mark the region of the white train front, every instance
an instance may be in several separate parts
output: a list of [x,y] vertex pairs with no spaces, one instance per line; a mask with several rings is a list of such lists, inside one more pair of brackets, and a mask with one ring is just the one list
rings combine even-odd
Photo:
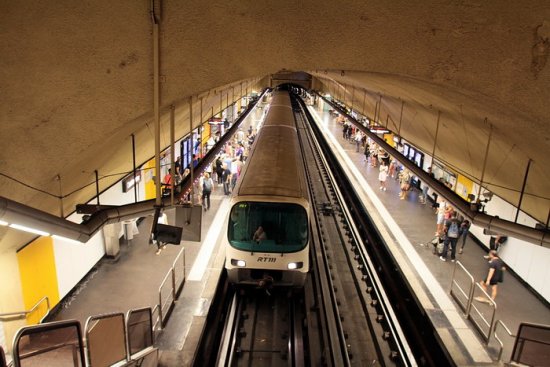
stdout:
[[284,91],[275,91],[265,121],[257,136],[249,158],[244,166],[238,183],[233,192],[225,242],[226,253],[225,265],[230,283],[266,286],[286,286],[303,287],[309,267],[309,217],[310,211],[309,196],[304,174],[303,161],[294,117],[288,92]]

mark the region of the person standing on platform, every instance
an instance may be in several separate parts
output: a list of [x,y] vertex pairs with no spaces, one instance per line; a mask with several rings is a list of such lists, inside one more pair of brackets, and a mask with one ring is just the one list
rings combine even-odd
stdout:
[[389,170],[388,173],[391,178],[395,178],[397,174],[396,175],[397,169],[397,160],[393,157],[391,157],[390,160]]
[[[487,293],[487,286],[489,285],[492,287],[491,292],[491,297],[493,301],[495,300],[497,295],[498,289],[498,283],[503,283],[503,272],[505,269],[503,261],[499,258],[495,250],[489,250],[489,268],[487,276],[485,280],[481,280],[480,284]],[[475,300],[483,302],[487,300],[483,297],[476,297]]]
[[445,235],[443,251],[439,260],[446,261],[448,251],[450,245],[451,253],[451,261],[455,263],[456,257],[456,250],[458,238],[460,237],[460,222],[457,218],[457,213],[458,212],[454,211],[451,218],[446,221],[444,231]]
[[386,181],[388,173],[388,167],[383,161],[380,166],[379,172],[380,190],[385,191],[387,190],[386,185]]
[[376,145],[373,147],[371,147],[371,155],[370,153],[371,159],[371,166],[373,167],[377,167],[378,159],[378,150]]
[[224,169],[223,168],[223,164],[222,160],[221,155],[218,155],[215,162],[215,167],[217,183],[218,185],[222,185],[223,182],[222,177]]
[[402,172],[399,174],[400,190],[401,188],[400,198],[401,200],[405,200],[409,189],[410,189],[410,182],[411,178],[410,171],[406,168],[404,168]]
[[445,221],[446,202],[443,199],[442,197],[438,197],[437,201],[436,214],[436,230],[435,235],[437,236],[442,235]]
[[163,192],[163,196],[169,195],[173,188],[173,179],[171,169],[169,168],[167,173],[164,177],[163,180],[162,185],[164,188]]
[[230,169],[224,163],[224,170],[222,176],[223,185],[224,189],[224,193],[225,195],[229,195],[230,193],[231,173]]
[[368,166],[369,163],[370,149],[370,146],[368,142],[366,142],[364,150],[365,159],[365,163],[366,161]]
[[362,137],[363,139],[362,133],[358,128],[357,130],[354,137],[355,142],[356,146],[356,152],[359,152],[362,142]]
[[469,231],[470,227],[471,227],[471,223],[469,220],[465,219],[464,219],[461,224],[461,232],[460,236],[462,239],[462,244],[460,249],[459,250],[459,254],[462,254],[465,246]]
[[[491,236],[490,241],[490,245],[489,243],[490,250],[494,250],[497,254],[501,246],[502,245],[506,242],[507,238],[507,236],[499,235],[495,236]],[[486,259],[489,259],[490,257],[491,256],[487,255],[483,257]]]
[[209,173],[205,173],[203,178],[202,191],[202,200],[203,206],[205,211],[209,210],[210,206],[210,197],[213,187],[213,181]]

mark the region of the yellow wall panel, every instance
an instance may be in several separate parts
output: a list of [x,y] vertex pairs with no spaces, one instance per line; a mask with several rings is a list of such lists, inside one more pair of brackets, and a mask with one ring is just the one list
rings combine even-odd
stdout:
[[[28,245],[17,253],[23,298],[25,309],[28,310],[34,306],[42,297],[47,296],[50,302],[50,307],[54,307],[59,301],[59,295],[53,245],[53,239],[50,237],[40,237]],[[46,311],[45,303],[34,312],[27,317],[27,324],[37,324]]]
[[473,182],[464,176],[463,176],[459,174],[457,180],[456,193],[462,197],[467,200],[467,198],[468,194],[472,193],[473,187]]
[[156,195],[156,188],[154,180],[153,181],[155,163],[154,158],[149,161],[143,165],[143,171],[142,173],[144,178],[145,190],[145,200],[155,199]]

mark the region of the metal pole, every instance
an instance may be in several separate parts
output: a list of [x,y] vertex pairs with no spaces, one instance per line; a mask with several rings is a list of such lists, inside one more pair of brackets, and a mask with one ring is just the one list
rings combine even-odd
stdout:
[[365,107],[366,103],[366,99],[367,93],[365,88],[364,90],[364,96],[362,109],[362,113],[365,117],[367,115],[366,112]]
[[59,190],[60,208],[60,218],[64,218],[63,198],[62,185],[61,180],[61,176],[58,174],[56,177],[56,179],[59,183]]
[[[480,202],[480,198],[481,190],[485,172],[489,149],[492,136],[492,130],[493,132],[492,124],[489,124],[490,129],[489,132],[488,142],[487,142],[484,160],[483,165],[479,187],[478,191],[477,200],[478,204]],[[489,119],[485,118],[484,122],[487,123]]]
[[402,124],[402,120],[404,107],[404,100],[402,100],[400,115],[398,131],[398,135],[400,139],[401,137],[401,132],[400,134]]
[[352,89],[352,91],[351,106],[352,111],[354,107],[354,97],[355,91],[355,87],[353,84]]
[[[199,126],[201,126],[201,133],[202,131],[202,127],[205,121],[204,122],[203,111],[203,99],[201,96],[200,101],[200,117]],[[203,140],[201,135],[200,143],[201,155],[203,151]],[[202,133],[201,134],[202,136]]]
[[150,9],[153,13],[153,49],[154,60],[153,69],[154,107],[155,137],[155,173],[156,195],[156,199],[155,204],[160,207],[162,203],[161,197],[160,158],[160,57],[159,22],[154,13],[154,9]]
[[100,205],[99,190],[99,185],[98,170],[94,170],[95,174],[96,192],[97,201],[97,205]]
[[381,106],[382,98],[382,94],[379,95],[378,112],[377,121],[377,125],[380,125],[379,122],[381,114]]
[[525,174],[523,182],[521,191],[518,205],[514,222],[518,223],[517,222],[521,206],[523,197],[525,192],[525,188],[532,160],[529,158]]
[[138,199],[137,189],[136,176],[136,163],[135,144],[135,135],[133,134],[131,134],[132,146],[132,151],[133,169],[134,189],[135,203],[137,203]]
[[171,206],[175,205],[174,204],[174,193],[176,186],[176,181],[175,179],[177,172],[175,172],[175,106],[172,104],[170,107],[170,130],[171,152],[170,156],[171,158],[171,163],[170,167],[171,173],[171,188],[170,192]]
[[431,170],[432,172],[435,159],[435,153],[437,142],[439,126],[440,126],[440,121],[441,111],[438,111],[438,113],[436,129],[435,135],[433,148],[432,153],[432,159],[430,167],[430,172]]
[[[193,117],[192,100],[192,96],[190,96],[189,101],[189,112],[190,134],[190,168],[191,190],[191,206],[193,206],[194,202],[194,175],[193,156],[194,152],[193,135],[193,122],[192,124]],[[221,98],[221,93],[220,96]]]

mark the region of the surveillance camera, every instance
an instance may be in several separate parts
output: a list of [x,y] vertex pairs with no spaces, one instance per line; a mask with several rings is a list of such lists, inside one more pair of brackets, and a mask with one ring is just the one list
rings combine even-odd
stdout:
[[493,193],[491,192],[485,192],[482,194],[485,198],[490,200],[493,196]]

